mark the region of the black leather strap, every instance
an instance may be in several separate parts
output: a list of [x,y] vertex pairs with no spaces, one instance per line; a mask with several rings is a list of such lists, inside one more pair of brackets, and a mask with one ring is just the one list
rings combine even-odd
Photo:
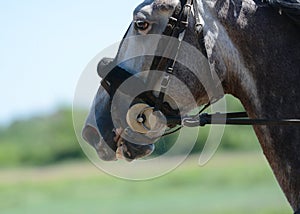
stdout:
[[[165,93],[168,86],[169,81],[170,77],[168,76],[173,74],[173,70],[175,63],[177,54],[179,50],[180,41],[171,40],[167,37],[179,38],[181,33],[185,31],[188,26],[188,21],[191,13],[192,7],[192,0],[187,0],[179,2],[182,3],[176,7],[173,14],[169,19],[168,23],[163,33],[164,37],[162,37],[158,45],[157,53],[166,53],[169,58],[155,57],[151,66],[151,70],[157,70],[165,72],[161,85],[160,91],[155,104],[155,110],[160,110],[164,101]],[[152,77],[152,81],[151,79],[150,82],[154,82],[156,77]],[[181,10],[178,9],[181,8]],[[155,55],[161,55],[157,54]]]
[[128,78],[134,78],[135,86],[136,87],[123,87],[122,89],[127,91],[122,91],[126,94],[132,94],[136,88],[141,88],[143,87],[145,83],[139,78],[133,75],[133,74],[118,66],[113,59],[109,58],[104,58],[99,62],[97,70],[99,76],[102,77],[101,86],[107,91],[111,98],[112,99],[118,88],[119,89],[121,85],[121,84],[125,82]]

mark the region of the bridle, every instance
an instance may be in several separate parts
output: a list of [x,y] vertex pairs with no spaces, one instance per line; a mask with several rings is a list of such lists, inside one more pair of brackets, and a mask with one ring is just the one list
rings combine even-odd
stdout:
[[[208,58],[204,44],[203,26],[198,10],[197,0],[183,0],[176,8],[173,14],[169,19],[167,26],[163,32],[163,36],[175,38],[177,42],[171,40],[167,42],[167,50],[162,50],[171,52],[172,57],[168,58],[160,57],[156,56],[153,61],[150,70],[156,70],[163,71],[163,77],[161,81],[160,88],[158,92],[158,96],[153,95],[153,93],[146,93],[137,98],[143,103],[147,103],[154,112],[161,112],[166,118],[168,127],[172,128],[180,126],[175,130],[166,134],[172,133],[183,127],[193,127],[204,126],[210,124],[246,125],[296,125],[300,125],[300,119],[250,119],[246,112],[206,114],[202,112],[213,103],[219,100],[219,96],[215,97],[210,103],[204,106],[198,114],[184,117],[178,116],[178,110],[171,109],[171,106],[164,102],[166,95],[166,91],[170,81],[170,77],[173,75],[174,67],[181,44],[187,28],[189,24],[189,19],[194,8],[195,28],[202,53]],[[98,69],[99,75],[103,78],[101,84],[112,98],[121,84],[129,78],[133,78],[136,85],[141,85],[145,84],[140,78],[121,68],[115,63],[107,63],[109,64],[104,72]],[[143,114],[144,109],[141,109],[141,111],[136,118],[137,122],[143,125],[146,119]],[[160,44],[166,43],[166,40],[162,39],[158,44],[158,50],[161,46]],[[130,94],[131,92],[128,91],[124,93]]]

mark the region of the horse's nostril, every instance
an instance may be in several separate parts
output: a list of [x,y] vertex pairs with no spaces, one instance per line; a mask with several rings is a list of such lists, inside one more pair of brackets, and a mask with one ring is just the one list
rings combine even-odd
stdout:
[[89,125],[86,125],[83,130],[82,133],[82,135],[84,139],[85,140],[91,145],[95,147],[100,141],[100,136],[97,130],[93,127]]
[[82,135],[85,141],[87,141],[90,145],[94,147],[100,159],[107,161],[112,161],[116,160],[116,155],[115,150],[114,150],[105,142],[96,128],[90,125],[86,125],[83,130],[82,133]]

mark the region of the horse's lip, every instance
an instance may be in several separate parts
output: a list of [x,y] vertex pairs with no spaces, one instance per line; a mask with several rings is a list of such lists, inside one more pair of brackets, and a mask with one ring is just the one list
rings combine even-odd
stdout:
[[114,132],[116,136],[114,138],[115,143],[116,141],[117,147],[116,154],[116,158],[119,159],[127,160],[124,155],[124,150],[123,146],[124,142],[123,138],[121,137],[123,130],[124,129],[119,128],[117,129],[115,129]]
[[116,144],[117,142],[117,147],[120,142],[121,144],[121,138],[122,140],[121,136],[123,132],[123,129],[121,128],[116,128],[118,129],[114,129],[113,131],[115,135],[114,139],[113,139]]
[[124,141],[124,140],[121,136],[124,130],[121,128],[116,128],[118,129],[114,129],[113,131],[115,135],[114,140],[115,141],[117,146],[116,155],[116,159],[126,160],[129,161],[124,155],[124,151],[125,152],[123,147]]
[[122,142],[122,145],[117,148],[116,153],[116,158],[119,160],[125,160],[129,162],[132,162],[133,160],[134,159],[129,159],[125,157],[124,152],[128,152],[126,151],[126,147]]

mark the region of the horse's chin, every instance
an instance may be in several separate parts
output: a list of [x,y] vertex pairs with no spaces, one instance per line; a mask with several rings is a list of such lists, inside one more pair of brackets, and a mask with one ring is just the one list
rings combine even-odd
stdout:
[[124,140],[122,140],[116,152],[116,158],[119,159],[123,159],[129,162],[130,162],[137,159],[144,158],[150,155],[151,155],[154,150],[155,147],[154,144],[144,145],[140,145],[134,144]]

